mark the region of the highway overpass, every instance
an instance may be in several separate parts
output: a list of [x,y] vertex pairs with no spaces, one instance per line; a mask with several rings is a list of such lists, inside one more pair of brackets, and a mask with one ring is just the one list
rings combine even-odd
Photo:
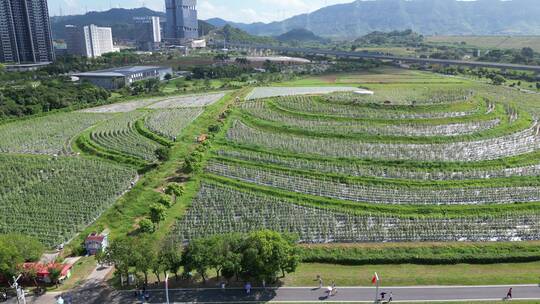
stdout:
[[408,57],[385,55],[377,53],[369,52],[338,51],[322,49],[300,48],[287,47],[255,44],[249,44],[227,43],[227,47],[233,48],[257,50],[270,50],[285,53],[295,53],[307,55],[313,55],[334,56],[340,58],[358,58],[371,59],[386,60],[404,63],[412,63],[428,65],[436,64],[446,66],[464,66],[482,68],[495,68],[503,70],[512,70],[531,71],[540,74],[540,66],[488,62],[457,60],[435,59]]

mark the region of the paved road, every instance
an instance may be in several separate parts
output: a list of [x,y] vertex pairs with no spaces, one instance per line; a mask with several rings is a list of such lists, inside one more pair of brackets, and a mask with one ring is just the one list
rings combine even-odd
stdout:
[[[346,302],[373,303],[375,295],[375,288],[339,288],[335,296],[328,297],[324,289],[304,287],[302,288],[254,289],[251,295],[246,295],[242,289],[176,289],[170,291],[170,303],[248,303],[271,302],[281,303],[304,302]],[[447,287],[443,286],[433,287],[399,287],[381,288],[381,291],[392,292],[394,302],[423,302],[452,301],[472,301],[476,300],[493,301],[500,300],[504,298],[509,288],[513,288],[514,300],[540,300],[540,287],[536,285],[518,285],[510,286]],[[133,292],[124,292],[114,291],[103,285],[96,286],[78,290],[70,293],[72,299],[71,303],[76,304],[81,303],[90,304],[107,303],[116,304],[125,303],[129,304],[142,303]],[[165,294],[163,290],[150,290],[150,303],[165,303]],[[35,300],[30,303],[43,304],[54,304],[53,298],[57,295]]]

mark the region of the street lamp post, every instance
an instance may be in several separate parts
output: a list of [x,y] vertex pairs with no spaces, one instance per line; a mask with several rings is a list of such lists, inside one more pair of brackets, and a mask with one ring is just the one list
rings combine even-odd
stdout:
[[17,298],[17,303],[20,304],[26,304],[26,301],[24,291],[20,285],[18,284],[18,280],[20,279],[22,275],[19,275],[17,278],[13,277],[14,282],[12,286],[10,286],[16,290]]
[[166,299],[166,303],[168,304],[170,303],[169,300],[168,283],[169,275],[170,274],[166,273],[165,281],[165,285]]

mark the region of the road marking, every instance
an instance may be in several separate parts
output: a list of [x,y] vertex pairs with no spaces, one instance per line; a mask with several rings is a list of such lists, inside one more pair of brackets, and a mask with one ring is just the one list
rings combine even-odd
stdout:
[[[391,303],[429,303],[450,302],[454,303],[473,302],[481,302],[502,301],[502,298],[492,298],[488,299],[472,299],[450,300],[395,300]],[[311,300],[297,301],[293,300],[289,301],[274,301],[270,300],[263,303],[284,303],[282,304],[292,303],[319,303],[323,302],[328,303],[373,303],[373,300],[367,301],[350,301],[328,300],[316,300],[318,301]],[[174,304],[184,304],[188,303],[207,304],[227,304],[236,303],[245,304],[262,303],[261,301],[249,301],[209,302],[171,302]],[[533,300],[535,301],[540,300],[540,298],[514,298],[513,301],[528,301]]]
[[[463,288],[468,289],[491,288],[512,288],[531,287],[535,287],[540,288],[540,284],[520,284],[516,285],[481,285],[469,286],[465,285],[445,286],[382,286],[383,289],[450,289]],[[261,287],[253,287],[252,290],[310,290],[315,291],[314,287],[315,288],[320,289],[315,286],[306,286],[302,287],[269,287],[265,288]],[[216,290],[223,290],[219,287],[211,287],[209,288],[183,288],[169,289],[169,291],[193,291]],[[361,287],[347,286],[339,286],[339,289],[366,289],[370,290],[376,287],[359,286]],[[244,290],[244,287],[228,287],[224,290]],[[148,291],[163,291],[166,289],[148,289]],[[133,290],[124,290],[121,292],[133,292]]]

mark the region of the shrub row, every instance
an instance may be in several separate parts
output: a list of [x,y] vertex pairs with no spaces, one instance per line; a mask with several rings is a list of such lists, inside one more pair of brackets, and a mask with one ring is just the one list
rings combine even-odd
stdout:
[[540,261],[540,242],[530,242],[526,243],[453,243],[447,244],[439,243],[417,244],[382,244],[365,245],[357,244],[313,245],[301,245],[301,258],[304,263],[323,263],[347,265],[388,264],[424,264],[428,265],[449,264],[458,264],[462,263],[477,264],[512,263]]

